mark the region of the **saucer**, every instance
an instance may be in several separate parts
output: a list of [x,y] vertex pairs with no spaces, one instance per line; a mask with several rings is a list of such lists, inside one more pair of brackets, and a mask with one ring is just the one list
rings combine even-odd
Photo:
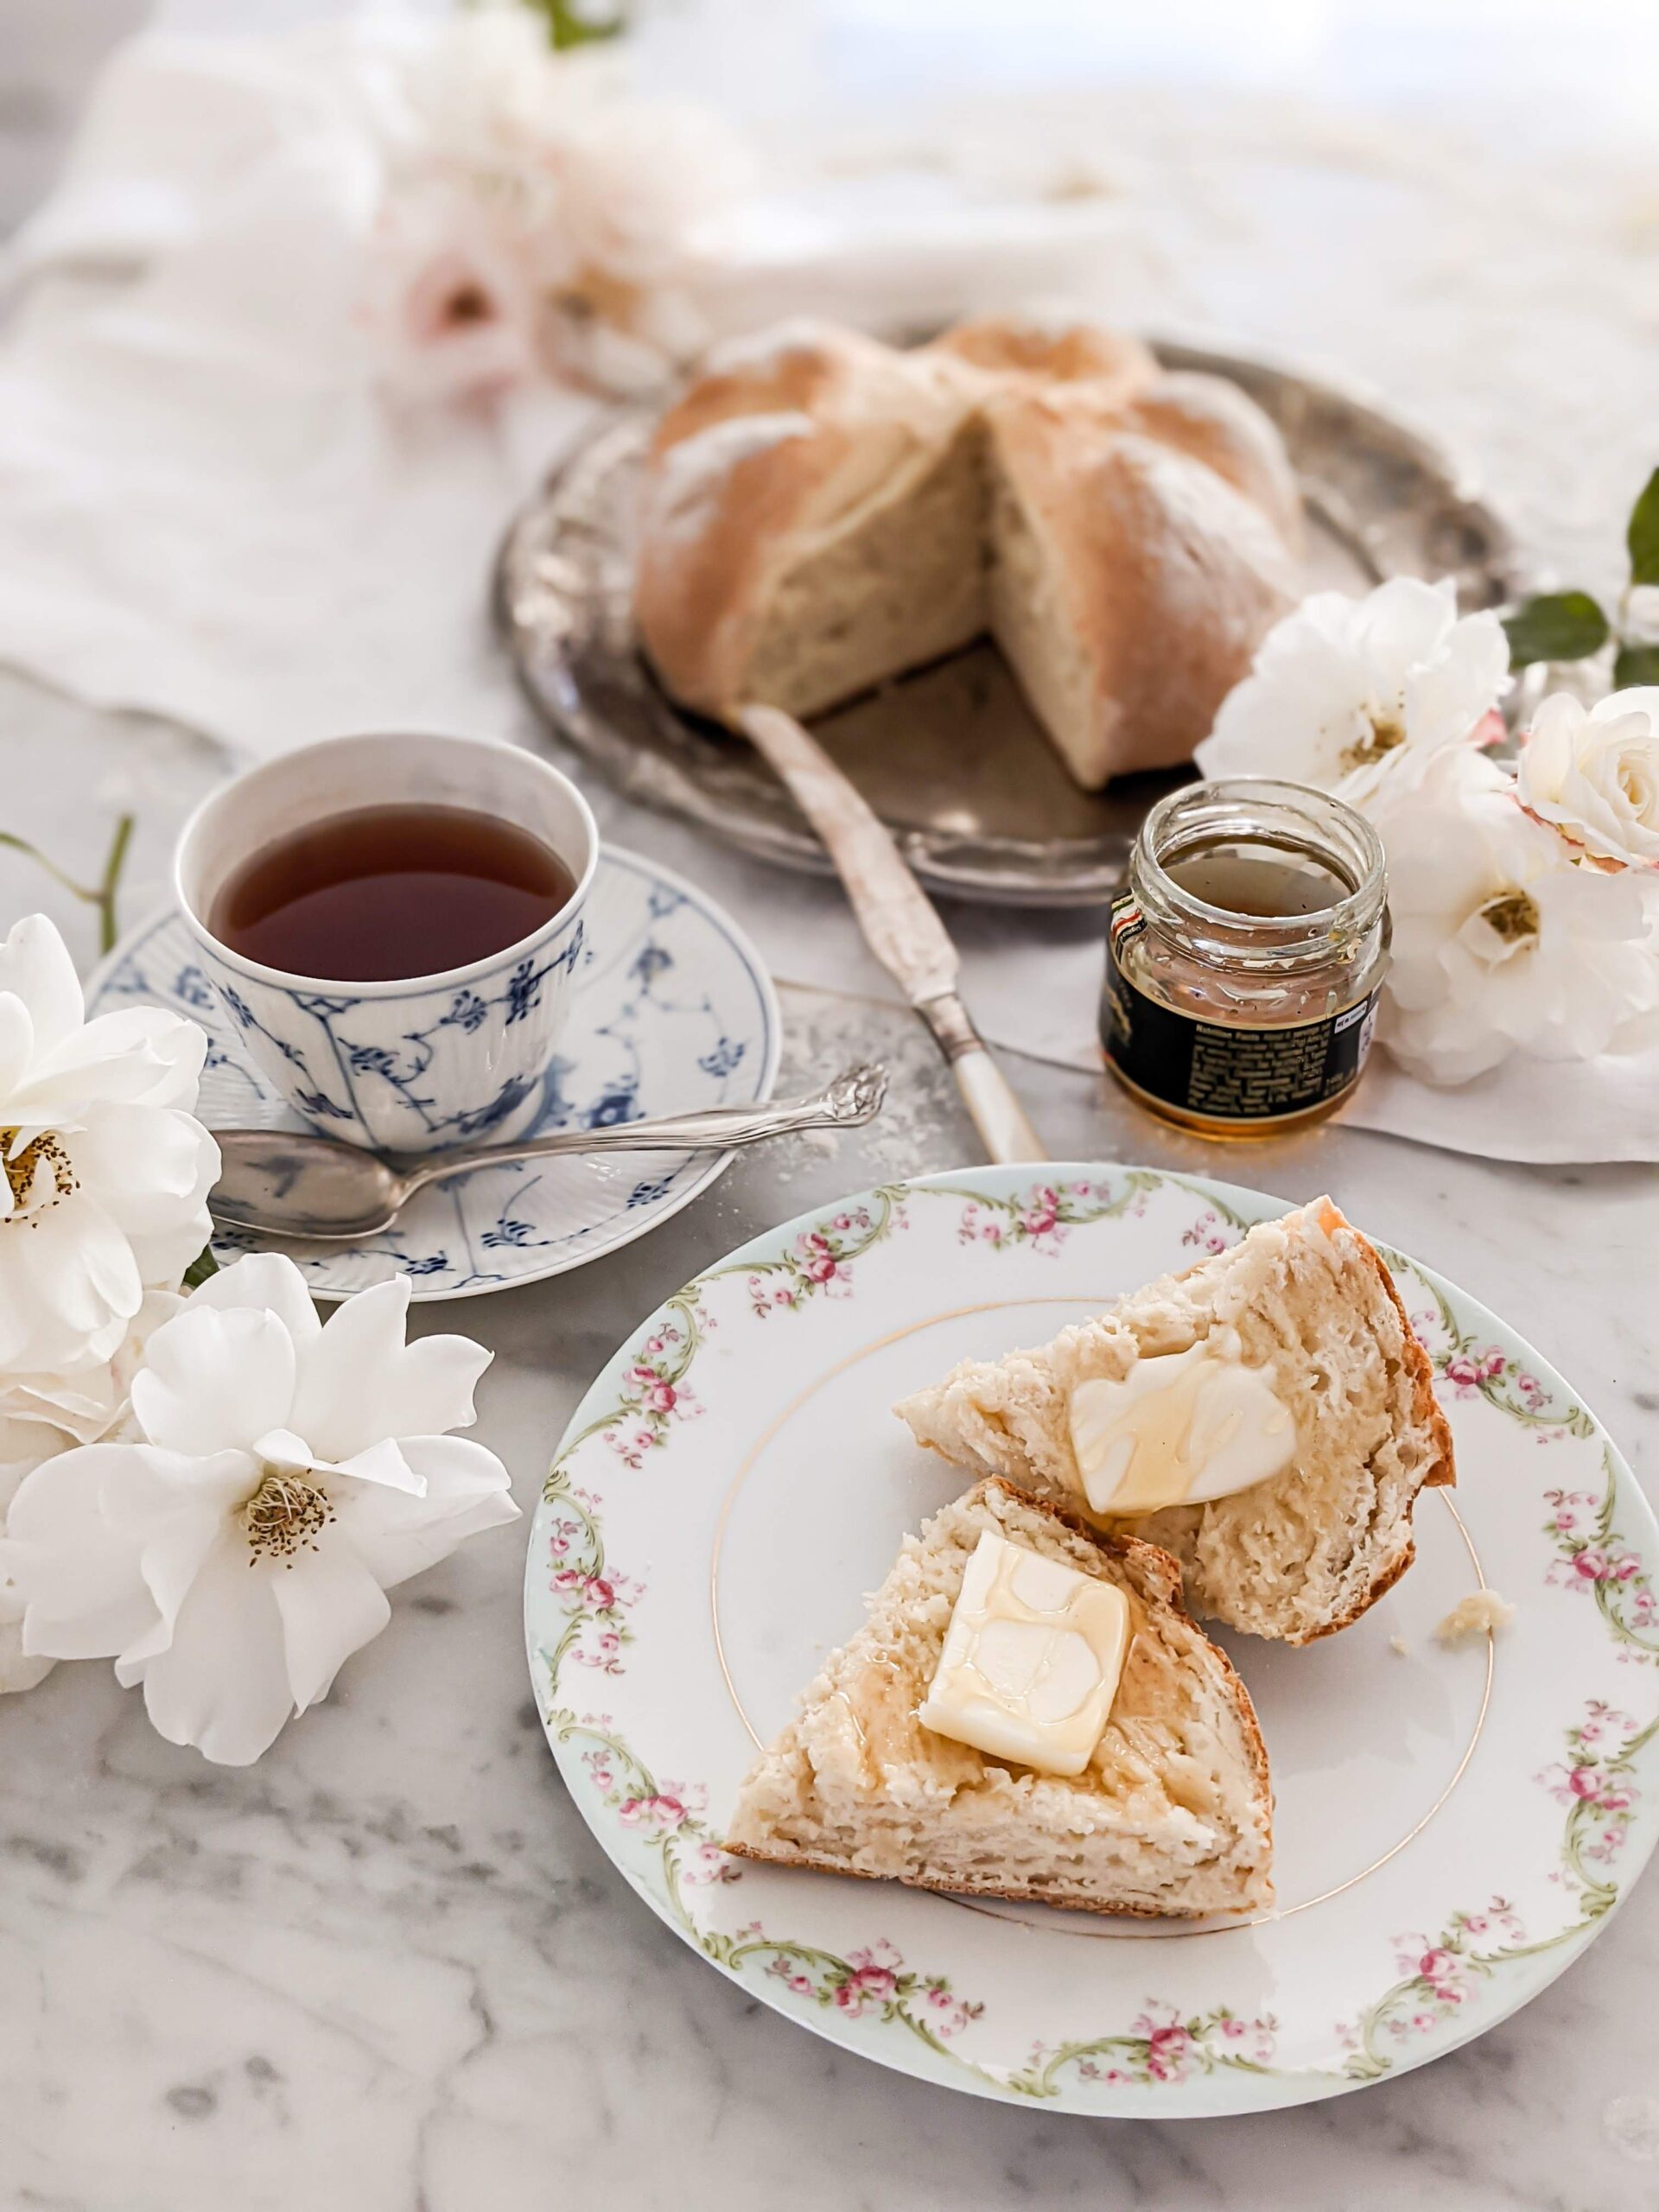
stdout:
[[[534,1132],[609,1126],[642,1117],[766,1098],[775,1078],[781,1041],[780,1015],[770,977],[753,945],[716,902],[675,873],[629,852],[606,848],[589,896],[585,955],[567,1028],[542,1079],[543,1101]],[[319,1299],[341,1299],[400,1271],[410,1274],[418,1300],[468,1297],[567,1272],[632,1243],[684,1207],[721,1174],[732,1155],[644,1153],[524,1162],[478,1169],[416,1195],[391,1229],[356,1243],[305,1243],[216,1226],[212,1249],[222,1266],[247,1250],[283,1249],[296,1260]],[[87,984],[88,1015],[137,1001],[160,1004],[196,1020],[209,1038],[197,1112],[210,1127],[302,1127],[251,1059],[201,968],[181,914],[172,907],[126,935]]]

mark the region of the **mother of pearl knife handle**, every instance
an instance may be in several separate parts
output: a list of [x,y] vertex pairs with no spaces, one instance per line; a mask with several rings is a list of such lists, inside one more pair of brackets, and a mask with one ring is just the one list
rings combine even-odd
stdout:
[[926,1024],[952,1069],[965,1104],[991,1160],[1000,1163],[1046,1159],[1047,1155],[1007,1080],[976,1032],[956,990],[960,957],[932,904],[912,874],[890,833],[857,790],[797,720],[779,709],[758,702],[740,707],[734,718],[795,798],[830,852],[867,943]]
[[1043,1160],[1048,1156],[1013,1088],[977,1032],[960,999],[952,992],[918,1003],[916,1009],[930,1029],[951,1068],[961,1095],[991,1162],[1000,1164]]

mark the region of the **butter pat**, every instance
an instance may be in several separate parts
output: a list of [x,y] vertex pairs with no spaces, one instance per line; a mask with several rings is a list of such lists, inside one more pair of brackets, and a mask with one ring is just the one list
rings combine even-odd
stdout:
[[1071,1442],[1090,1511],[1114,1516],[1139,1516],[1175,1504],[1203,1503],[1251,1487],[1282,1471],[1294,1457],[1296,1437],[1293,1416],[1274,1391],[1272,1368],[1246,1366],[1236,1332],[1221,1330],[1180,1353],[1139,1358],[1122,1380],[1092,1379],[1076,1385],[1070,1396]]
[[1132,1630],[1128,1603],[1122,1590],[986,1530],[969,1563],[929,1691],[917,1715],[924,1726],[993,1756],[1057,1775],[1077,1776],[1087,1767],[1106,1726]]

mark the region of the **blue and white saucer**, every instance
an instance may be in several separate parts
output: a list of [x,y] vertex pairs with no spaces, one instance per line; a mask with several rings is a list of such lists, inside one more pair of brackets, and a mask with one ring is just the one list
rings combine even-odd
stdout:
[[[537,1131],[606,1126],[652,1115],[766,1099],[775,1078],[782,1034],[775,992],[754,947],[720,907],[694,886],[656,863],[607,846],[588,897],[585,959],[560,1049],[546,1071]],[[321,1299],[342,1298],[400,1271],[411,1274],[417,1300],[467,1297],[561,1274],[630,1243],[685,1206],[720,1175],[731,1155],[637,1154],[527,1162],[476,1170],[416,1196],[391,1230],[356,1244],[277,1243],[246,1231],[216,1229],[213,1249],[222,1265],[247,1249],[279,1249],[292,1254]],[[198,1021],[210,1039],[198,1110],[209,1127],[302,1126],[252,1064],[200,966],[181,916],[171,909],[128,934],[89,981],[88,1014],[139,1001],[163,1005]]]

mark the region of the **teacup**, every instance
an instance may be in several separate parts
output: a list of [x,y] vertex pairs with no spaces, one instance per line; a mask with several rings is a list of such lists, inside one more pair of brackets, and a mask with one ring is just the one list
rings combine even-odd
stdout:
[[[174,861],[176,895],[207,976],[249,1052],[290,1105],[319,1133],[373,1150],[412,1154],[508,1138],[531,1126],[542,1107],[542,1078],[566,1020],[584,947],[583,910],[600,857],[598,830],[588,805],[572,781],[532,753],[506,745],[431,734],[375,734],[336,738],[300,748],[242,774],[209,796],[184,827]],[[255,852],[327,817],[385,804],[391,796],[402,803],[461,807],[506,820],[542,840],[563,862],[575,884],[569,899],[540,928],[496,954],[440,973],[380,982],[288,974],[246,957],[216,937],[208,921],[229,875]]]

